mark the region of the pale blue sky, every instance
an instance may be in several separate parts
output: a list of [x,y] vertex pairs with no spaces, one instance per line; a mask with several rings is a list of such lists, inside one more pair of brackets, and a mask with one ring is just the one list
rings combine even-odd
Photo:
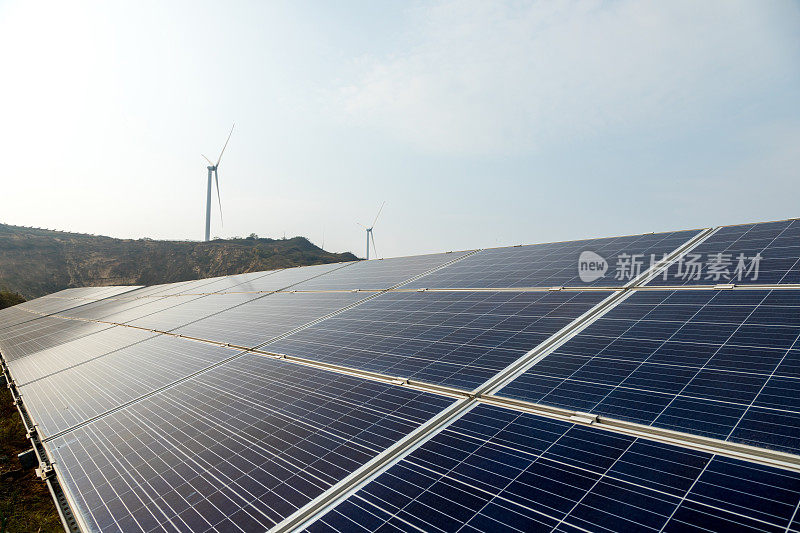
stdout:
[[794,1],[434,2],[29,2],[0,0],[0,152],[3,162],[1,222],[137,238],[201,239],[204,225],[206,165],[199,153],[215,158],[233,120],[238,124],[220,169],[224,228],[215,213],[211,235],[305,236],[331,250],[363,253],[363,231],[355,221],[370,222],[383,199],[388,203],[374,233],[380,255],[385,256],[685,228],[800,216],[800,4]]

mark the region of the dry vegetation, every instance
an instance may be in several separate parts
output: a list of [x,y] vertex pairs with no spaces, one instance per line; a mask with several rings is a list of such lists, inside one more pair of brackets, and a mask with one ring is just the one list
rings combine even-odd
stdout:
[[8,390],[3,386],[0,390],[0,533],[58,532],[63,530],[55,506],[45,483],[35,476],[34,470],[22,470],[16,455],[30,447],[30,443],[25,437],[24,427]]
[[29,299],[70,287],[106,285],[147,285],[296,266],[355,260],[355,256],[349,253],[339,254],[324,251],[301,236],[288,239],[263,239],[252,235],[246,238],[220,239],[209,242],[181,241],[131,240],[30,228],[0,224],[0,288],[17,292]]

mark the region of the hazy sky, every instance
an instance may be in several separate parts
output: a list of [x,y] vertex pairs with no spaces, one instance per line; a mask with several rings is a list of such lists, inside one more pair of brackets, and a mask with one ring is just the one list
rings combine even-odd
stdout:
[[220,169],[224,228],[215,205],[211,235],[306,236],[329,249],[363,254],[363,231],[355,221],[370,222],[383,199],[387,204],[374,232],[382,256],[685,228],[800,216],[800,2],[778,1],[441,2],[178,2],[41,2],[0,0],[0,156],[2,163],[0,222],[137,238],[202,239],[204,228],[206,168],[201,152],[215,160],[233,120],[237,126]]

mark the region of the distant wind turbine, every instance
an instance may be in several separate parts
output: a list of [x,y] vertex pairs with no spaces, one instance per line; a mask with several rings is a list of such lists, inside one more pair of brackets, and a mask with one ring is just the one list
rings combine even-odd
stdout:
[[207,168],[208,172],[207,195],[206,217],[205,224],[205,241],[210,241],[210,236],[211,201],[212,195],[212,174],[213,172],[218,198],[218,204],[220,212],[220,218],[222,224],[222,213],[218,179],[218,167],[231,136],[236,123],[234,123],[229,134],[216,163],[212,163],[206,156],[201,154],[202,156],[209,164]]
[[374,252],[376,257],[378,256],[376,247],[375,246],[373,231],[374,227],[383,208],[385,204],[385,200],[381,205],[377,214],[371,226],[367,227],[360,223],[356,223],[363,227],[366,231],[366,259],[369,260],[370,239],[372,240],[372,244]]

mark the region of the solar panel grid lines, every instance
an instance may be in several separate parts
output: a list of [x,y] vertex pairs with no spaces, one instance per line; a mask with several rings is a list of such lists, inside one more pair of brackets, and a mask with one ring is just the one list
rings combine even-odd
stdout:
[[716,283],[757,284],[771,284],[800,283],[800,219],[730,226],[722,226],[716,229],[715,233],[685,256],[673,263],[662,278],[653,279],[650,283],[667,286],[686,286]]
[[794,401],[800,381],[798,339],[800,335],[800,290],[763,291],[748,289],[728,291],[639,291],[497,393],[503,396],[577,409],[640,423],[692,432],[795,453],[798,448],[797,429],[800,425],[800,410]]
[[34,357],[26,357],[15,362],[13,372],[16,383],[20,387],[82,364],[92,361],[126,347],[137,344],[155,336],[151,333],[132,328],[118,327],[112,327],[37,353]]
[[620,279],[615,276],[604,276],[605,272],[591,279],[582,280],[577,268],[579,259],[584,252],[608,263],[624,257],[630,258],[632,253],[651,260],[654,264],[699,234],[700,230],[687,231],[574,241],[488,249],[484,249],[451,267],[425,277],[408,286],[412,288],[498,288],[567,286],[620,288],[638,276],[643,266],[646,270],[649,266],[638,263],[638,268],[622,273]]
[[525,292],[515,293],[425,292],[384,293],[325,320],[262,346],[271,351],[434,384],[470,390],[481,384],[603,299],[607,294],[598,292]]
[[47,317],[41,317],[37,320],[27,323],[22,327],[9,332],[0,332],[0,348],[7,362],[11,364],[16,360],[42,350],[112,327],[112,325],[79,321],[73,321],[59,318]]
[[474,397],[479,403],[530,414],[554,420],[588,426],[603,431],[643,438],[656,442],[704,452],[800,473],[800,455],[770,449],[681,431],[656,427],[564,408],[512,399],[488,394],[481,394]]
[[40,430],[42,438],[46,441],[53,435],[62,434],[79,425],[103,416],[121,406],[131,404],[152,393],[181,380],[214,364],[229,358],[234,350],[206,343],[196,343],[192,347],[187,341],[169,336],[157,336],[120,349],[26,385],[18,385],[21,395],[30,406],[29,411]]
[[[286,455],[291,449],[300,452],[309,438],[313,438],[316,446],[324,445],[330,448],[328,459],[340,464],[352,464],[353,459],[360,463],[364,453],[353,453],[365,445],[373,453],[392,440],[386,430],[406,432],[405,428],[411,429],[453,401],[448,399],[436,400],[433,396],[345,376],[335,375],[319,370],[299,370],[296,366],[252,355],[235,363],[239,368],[229,366],[203,376],[204,392],[202,396],[196,396],[188,384],[180,389],[171,389],[168,399],[162,396],[118,413],[114,419],[105,418],[86,427],[85,432],[112,424],[115,429],[128,431],[132,428],[147,441],[126,449],[112,450],[114,457],[131,457],[133,450],[147,450],[152,447],[149,440],[162,435],[171,450],[176,447],[184,454],[199,462],[200,468],[186,466],[188,459],[182,455],[184,461],[180,469],[188,483],[199,478],[194,475],[207,477],[208,472],[218,476],[217,491],[230,492],[226,487],[245,487],[242,483],[245,479],[232,477],[233,470],[221,470],[220,463],[243,466],[235,457],[244,457],[260,472],[266,458],[281,467],[272,474],[282,476],[282,484],[269,489],[290,498],[286,502],[311,499],[294,490],[311,490],[314,496],[348,470],[317,469],[327,463],[309,463],[301,458],[308,452],[297,455]],[[239,507],[256,506],[259,512],[268,514],[269,518],[261,518],[262,523],[274,522],[280,509],[270,511],[266,506],[275,506],[280,500],[271,499],[251,492],[245,500],[236,502]],[[290,424],[291,432],[278,434],[279,426],[270,433],[281,439],[292,438],[293,448],[284,448],[280,441],[258,437],[266,420],[270,423]],[[202,443],[192,451],[192,442],[203,435],[213,436],[219,443],[212,454],[205,453]],[[160,417],[172,418],[176,415],[158,407],[157,402],[167,402],[182,413],[180,427],[174,427],[177,420],[159,421]],[[356,416],[343,426],[335,421],[341,418],[336,413],[341,409]],[[170,486],[189,494],[189,487],[174,480]],[[148,457],[147,462],[159,471],[167,465]],[[176,520],[185,519],[194,512],[188,509],[182,509]],[[307,408],[317,413],[324,418],[300,416]],[[152,468],[148,467],[144,473],[151,482],[156,483]],[[305,430],[298,433],[301,427],[311,428],[309,424],[320,430],[311,435]],[[114,432],[103,429],[90,443]],[[56,465],[71,460],[67,455],[59,463],[60,449],[56,449]],[[179,433],[196,429],[198,425],[209,428],[199,433]],[[247,485],[253,491],[267,480],[262,477],[259,483]],[[235,513],[230,517],[242,524],[243,517]],[[287,468],[304,474],[281,474]],[[190,424],[186,417],[193,412],[197,418]],[[241,441],[254,431],[250,444]],[[231,436],[222,441],[219,431],[225,432]],[[316,490],[306,483],[323,483]],[[273,401],[265,403],[262,399],[267,393]],[[153,494],[165,494],[162,488],[149,492]],[[220,514],[204,505],[205,509],[216,516]],[[298,379],[302,382],[300,387],[291,384]],[[335,406],[337,410],[325,414],[326,410]],[[273,451],[261,450],[264,446],[273,447]],[[259,365],[259,371],[254,372],[251,365]],[[291,487],[285,484],[290,479],[295,479]],[[229,453],[219,446],[231,446]],[[273,382],[268,386],[261,384],[265,380]],[[147,421],[142,426],[136,419]],[[378,417],[381,412],[390,418]],[[267,417],[265,408],[272,413]],[[140,467],[132,473],[142,472]],[[112,464],[121,464],[115,459]],[[175,500],[171,498],[159,502]],[[305,480],[295,477],[301,475]]]
[[[367,352],[400,353],[408,357],[407,353],[413,353],[408,361],[415,361],[410,367],[409,364],[396,365],[394,368],[374,368],[368,371],[358,356],[330,362],[325,354],[299,348],[286,354],[282,364],[291,366],[293,372],[322,372],[321,367],[341,376],[350,376],[350,379],[366,378],[369,383],[381,383],[395,390],[413,391],[416,386],[440,397],[443,394],[469,394],[477,390],[481,394],[502,388],[501,381],[514,383],[517,375],[522,379],[529,371],[555,364],[566,364],[561,353],[564,348],[582,349],[602,355],[605,366],[573,380],[576,388],[570,390],[567,396],[580,399],[589,397],[598,384],[608,385],[613,390],[608,395],[629,393],[630,383],[614,384],[616,377],[625,375],[633,353],[644,346],[650,346],[645,340],[654,343],[668,342],[672,351],[647,360],[647,372],[642,371],[637,377],[648,386],[669,384],[666,381],[651,378],[654,372],[656,376],[664,376],[668,378],[678,395],[669,401],[659,418],[668,421],[672,426],[639,424],[643,427],[631,429],[630,427],[638,425],[629,418],[614,418],[604,413],[595,413],[595,409],[586,409],[592,415],[580,416],[581,420],[592,422],[594,414],[600,415],[587,430],[638,440],[628,446],[638,446],[645,439],[653,439],[662,443],[671,437],[670,431],[679,433],[681,429],[686,432],[677,439],[687,454],[687,449],[698,453],[698,449],[708,444],[708,449],[718,452],[712,460],[719,465],[726,454],[731,457],[750,444],[740,444],[745,442],[764,447],[764,434],[786,439],[796,426],[791,421],[795,411],[800,411],[795,405],[797,396],[794,392],[800,379],[793,376],[796,373],[800,375],[800,344],[792,336],[800,324],[795,324],[793,310],[796,306],[792,302],[792,285],[781,285],[781,290],[776,290],[759,301],[752,301],[758,292],[757,284],[745,287],[735,287],[727,291],[704,291],[693,285],[681,286],[678,292],[655,287],[650,284],[644,287],[639,285],[648,281],[644,276],[628,283],[627,288],[614,292],[601,293],[597,287],[588,286],[592,291],[563,289],[561,291],[534,291],[531,287],[516,287],[517,290],[509,290],[509,287],[476,287],[474,291],[453,287],[446,290],[424,287],[415,290],[413,278],[400,283],[394,288],[382,289],[362,300],[364,294],[351,294],[355,302],[347,302],[345,306],[332,305],[334,310],[329,312],[323,305],[315,309],[292,314],[298,322],[280,321],[290,316],[280,316],[279,306],[273,306],[272,314],[260,315],[272,326],[277,326],[275,335],[264,330],[256,345],[245,342],[242,346],[255,346],[248,355],[246,350],[239,350],[241,346],[232,346],[225,328],[231,327],[224,320],[218,322],[217,330],[203,328],[201,325],[208,326],[226,313],[215,310],[213,320],[197,319],[195,329],[172,328],[168,321],[156,320],[152,324],[144,324],[152,328],[125,324],[124,327],[145,334],[147,331],[171,331],[166,335],[174,340],[169,342],[184,343],[195,338],[205,345],[222,347],[232,356],[208,367],[186,375],[191,369],[186,369],[184,378],[171,373],[173,370],[165,370],[165,380],[177,377],[172,383],[159,389],[149,375],[142,375],[143,388],[127,397],[123,391],[131,385],[120,382],[121,376],[112,375],[112,378],[104,380],[105,397],[118,397],[122,400],[132,397],[138,398],[126,406],[117,408],[105,404],[98,409],[69,399],[82,391],[75,385],[94,377],[88,373],[89,369],[103,367],[107,372],[124,368],[126,364],[135,365],[134,360],[116,363],[113,355],[106,358],[103,354],[86,363],[76,359],[65,360],[67,367],[60,377],[68,382],[66,387],[58,387],[59,392],[54,397],[47,393],[23,393],[25,400],[46,407],[51,397],[62,405],[73,404],[78,417],[82,420],[76,425],[72,421],[59,422],[51,419],[47,423],[52,428],[69,426],[70,430],[54,435],[50,429],[45,434],[49,448],[51,443],[65,438],[67,441],[79,433],[85,436],[91,430],[91,439],[102,439],[108,436],[94,431],[105,424],[124,418],[131,423],[135,423],[127,418],[132,413],[141,414],[144,405],[158,406],[158,418],[174,407],[161,403],[165,397],[173,397],[177,390],[191,390],[190,385],[205,383],[222,373],[230,377],[233,369],[256,357],[265,361],[276,361],[274,358],[282,355],[275,347],[290,339],[295,343],[300,338],[308,339],[309,331],[334,331],[339,336],[332,338],[322,351],[338,350],[342,345],[350,348],[353,342],[362,342],[364,336],[376,333],[364,328],[349,329],[339,327],[348,321],[352,322],[352,316],[364,315],[363,327],[367,328],[368,324],[378,324],[386,328],[382,338],[376,343],[362,345],[366,357]],[[718,508],[708,502],[699,502],[696,494],[689,498],[686,495],[697,487],[700,490],[707,485],[698,481],[701,476],[720,475],[727,479],[721,470],[712,470],[707,462],[705,470],[692,480],[693,484],[676,507],[664,511],[659,521],[669,514],[665,520],[671,529],[681,524],[697,526],[699,516],[707,520],[727,520],[727,525],[751,526],[760,524],[762,527],[779,527],[782,531],[796,521],[797,502],[790,513],[782,509],[792,507],[783,502],[779,519],[763,515],[764,509],[742,508],[736,517],[722,507]],[[599,517],[610,520],[632,519],[646,521],[652,518],[649,507],[625,507],[623,513],[606,512],[606,506],[597,504],[605,502],[611,485],[619,494],[626,494],[618,485],[623,482],[606,474],[602,481],[598,480],[581,495],[571,499],[572,509],[563,517],[559,515],[550,517],[556,520],[555,525],[559,530],[596,529],[600,527]],[[491,355],[488,357],[478,357],[480,365],[490,364],[485,374],[475,374],[470,368],[464,375],[464,382],[444,384],[442,389],[433,384],[440,380],[443,374],[440,367],[431,375],[438,376],[428,382],[412,373],[421,359],[413,351],[418,349],[418,342],[429,342],[435,349],[425,348],[428,355],[435,354],[431,361],[442,356],[435,350],[449,350],[448,346],[457,347],[447,356],[453,362],[461,364],[478,353],[475,350],[489,348]],[[191,499],[180,495],[176,501],[166,500],[160,494],[155,494],[153,499],[139,493],[125,510],[137,516],[143,501],[152,502],[159,499],[159,503],[153,508],[159,518],[156,523],[173,524],[165,516],[174,522],[173,527],[188,527],[187,524],[198,517],[193,515],[193,511],[182,510],[179,504],[187,505]],[[257,301],[266,301],[273,298],[295,299],[294,302],[305,307],[305,302],[311,302],[302,298],[345,298],[343,289],[321,289],[319,291],[303,291],[300,284],[279,294],[277,292],[266,297],[262,295]],[[310,492],[304,490],[306,504],[298,501],[294,504],[294,514],[305,505],[331,504],[331,499],[335,494],[327,492],[332,490],[316,483],[318,473],[298,480],[300,488],[309,483],[320,490]],[[530,307],[518,304],[531,303],[539,298],[540,305],[545,300],[578,298],[584,307],[580,314],[576,308],[569,312],[558,311],[559,306],[544,306],[547,312],[540,315],[549,319],[545,320],[529,312]],[[473,317],[479,318],[467,323],[477,331],[473,334],[465,326],[459,326],[459,321],[464,320],[464,306],[469,306],[481,301],[510,307],[511,315],[506,315],[494,311],[491,313],[474,313]],[[390,458],[389,454],[375,448],[376,454],[371,461],[388,461],[377,469],[380,470],[387,466],[386,473],[393,468],[408,467],[399,457],[425,447],[414,444],[393,449],[398,453]],[[138,472],[129,468],[150,464],[134,458],[141,453],[125,455],[131,459],[131,467],[125,466],[130,472],[115,471],[109,481],[117,480],[121,474],[127,476],[128,481],[115,485],[119,490],[117,496],[123,496],[140,485],[135,481]],[[420,306],[404,308],[388,304],[390,300],[402,301],[405,297],[410,301],[439,301],[452,304],[442,308],[440,316],[449,315],[447,320],[430,320],[431,311],[437,310]],[[712,430],[730,418],[733,427],[728,426],[730,443],[709,438],[712,443],[694,443],[691,433],[702,433],[710,427]],[[38,325],[25,324],[23,334],[32,334],[42,328],[46,338],[29,345],[24,350],[43,348],[46,353],[50,343],[45,340],[50,334],[47,333],[51,319],[58,317],[42,317]],[[554,318],[552,323],[561,325],[561,328],[541,329],[543,336],[537,343],[531,335],[535,332],[527,330],[505,339],[509,332],[513,332],[515,320],[522,324],[528,322],[535,329]],[[259,524],[260,511],[248,514],[244,509],[232,509],[225,516],[238,516],[226,525]],[[205,405],[206,397],[187,396],[175,402],[175,409],[194,409]],[[777,447],[753,448],[763,452],[763,456],[751,457],[751,467],[768,462],[771,458],[780,458],[781,452],[775,451]],[[661,398],[649,390],[637,397],[625,396],[626,405],[632,410],[641,409],[641,403],[645,398],[652,403],[653,398]],[[631,310],[629,302],[642,297],[648,302],[641,304],[653,309],[654,314],[644,319]],[[207,288],[219,288],[223,292],[203,294],[203,297],[223,300],[225,297],[219,295],[230,289],[231,282],[218,278]],[[504,499],[493,496],[492,502],[477,510],[483,524],[499,523],[490,521],[485,510],[498,513],[496,504]],[[196,456],[205,462],[198,463],[197,475],[221,460],[228,452],[203,458]],[[675,419],[677,413],[687,421],[694,412],[695,418],[703,422],[703,425],[683,427]],[[618,333],[625,320],[638,323],[633,333],[624,338]],[[477,404],[483,408],[491,399],[480,396],[460,400],[461,405]],[[59,338],[60,345],[66,352],[72,344],[72,326],[65,328],[65,338]],[[615,332],[613,350],[603,346],[601,340],[591,340],[599,336],[594,328],[602,327],[600,337],[611,337]],[[421,440],[431,438],[433,442],[441,434],[436,427],[429,427],[420,433]],[[31,361],[33,369],[43,371],[45,368],[33,359],[32,354],[39,354],[38,350],[17,359],[18,361]],[[366,478],[379,479],[375,468],[362,466],[357,469]],[[394,320],[398,315],[391,315],[398,310],[417,314],[408,322]],[[639,296],[644,294],[659,295],[675,292],[683,296],[668,296],[683,301],[659,301],[659,296]],[[184,465],[188,460],[178,461],[181,465],[168,471],[184,477],[188,472]],[[344,491],[352,491],[356,485],[348,484],[342,478],[334,484]],[[203,304],[191,304],[199,306],[195,312],[188,307],[184,308],[185,315],[202,316]],[[372,508],[360,489],[352,500],[360,499],[364,508]],[[743,415],[733,419],[731,409],[744,410],[745,413],[755,413],[756,417]],[[508,359],[503,366],[500,359],[494,360],[498,353],[508,349]],[[39,384],[53,379],[61,373],[60,370],[46,374],[48,377],[35,382]],[[354,263],[348,268],[370,269],[369,262]],[[557,420],[562,414],[542,409],[543,414]],[[244,402],[248,409],[263,406],[262,401]],[[717,292],[710,304],[702,304],[708,292]],[[630,457],[630,450],[621,452],[615,463],[620,469],[621,457]],[[226,446],[230,457],[240,457],[242,452]],[[707,241],[708,229],[705,234],[695,234],[694,241]],[[421,328],[422,335],[409,335],[409,327]],[[287,500],[269,498],[268,508]],[[405,523],[406,527],[418,523],[413,521],[424,513],[418,513]],[[469,504],[469,494],[463,494],[463,502],[450,500],[450,503]],[[430,507],[435,511],[449,509],[447,500],[443,502],[440,509],[437,506]],[[696,249],[693,241],[683,242],[683,249]],[[361,411],[359,401],[350,402],[349,408]],[[235,307],[242,311],[252,304],[255,311],[256,303],[251,302]],[[679,318],[684,315],[680,325],[668,315],[677,313]],[[712,354],[714,343],[721,344],[720,354]],[[243,322],[252,321],[256,315],[242,315]],[[231,430],[237,424],[235,417],[224,420],[231,423]],[[319,274],[320,287],[323,286],[326,274]],[[672,255],[680,255],[681,247],[673,248]],[[93,325],[93,321],[82,317],[77,320]],[[205,477],[213,486],[220,483],[215,479]],[[194,352],[193,346],[186,343],[185,351]],[[527,404],[514,408],[525,413]],[[570,471],[577,466],[568,464],[562,468]],[[778,525],[779,520],[788,520],[786,527]],[[728,299],[729,305],[718,305],[722,299]],[[444,273],[449,267],[437,267],[438,272]],[[483,252],[473,252],[469,257],[479,257]],[[137,436],[148,430],[139,426]],[[302,388],[296,389],[307,395],[317,387],[302,392]],[[581,409],[572,408],[571,412],[580,415]],[[459,257],[451,266],[463,264]],[[611,498],[611,502],[627,500],[625,498]],[[208,512],[212,514],[222,510],[215,507]],[[293,413],[306,421],[305,415],[300,415],[298,410]],[[378,311],[375,316],[369,317],[369,310]],[[184,319],[176,314],[175,320],[180,323]],[[546,407],[558,409],[552,401]],[[178,295],[171,295],[168,298],[185,299]],[[705,409],[703,405],[713,405],[713,410]],[[465,386],[474,380],[475,388]],[[94,473],[94,480],[105,479]],[[160,361],[156,361],[155,366],[149,369],[159,368]],[[229,319],[240,311],[231,311]],[[697,310],[694,307],[705,305],[705,309]],[[710,425],[705,423],[708,417],[712,416]],[[107,453],[116,452],[112,448],[106,448]],[[753,376],[756,374],[761,381],[755,382]],[[374,262],[375,265],[390,265],[387,263]],[[376,281],[384,274],[372,276]],[[426,277],[422,273],[416,278],[420,280]],[[678,427],[678,431],[661,427]],[[606,301],[605,307],[595,300]],[[0,344],[4,341],[0,328]],[[251,391],[255,395],[262,387]],[[465,525],[467,530],[476,523]],[[701,358],[710,354],[711,360]],[[688,382],[679,382],[679,379],[689,379]],[[307,404],[312,407],[316,402],[311,401]],[[770,478],[775,476],[774,470],[768,476]],[[288,515],[284,513],[280,515],[281,520]],[[574,360],[576,354],[567,354]],[[625,313],[617,315],[624,307]],[[650,272],[658,278],[658,272]],[[102,413],[92,419],[94,413]],[[336,276],[329,278],[331,284]],[[498,328],[498,319],[503,326]],[[724,438],[721,432],[717,439]],[[297,277],[308,277],[298,273]],[[302,347],[314,346],[306,343]],[[374,511],[379,515],[385,511]],[[191,438],[184,442],[193,443]],[[198,428],[186,427],[193,431]],[[383,525],[388,529],[392,524]],[[134,301],[131,299],[124,299],[126,302]],[[135,378],[135,368],[131,377]],[[261,511],[273,512],[264,508]],[[671,330],[678,326],[677,332]],[[293,370],[302,366],[302,370]],[[155,414],[149,415],[149,421]],[[129,309],[127,312],[138,313]],[[761,342],[766,337],[768,342]],[[229,389],[229,384],[222,388]],[[571,269],[575,268],[574,260]],[[135,321],[134,317],[127,322]],[[451,329],[456,326],[462,329]],[[92,333],[90,336],[103,333]],[[180,439],[174,442],[179,445]],[[394,518],[399,519],[396,512]],[[585,296],[591,293],[593,297]],[[268,522],[274,524],[277,520]]]
[[460,252],[453,252],[354,262],[350,268],[329,273],[320,277],[304,281],[291,287],[298,290],[385,290],[404,285],[447,266],[477,252],[477,250]]
[[699,246],[714,235],[719,230],[719,226],[718,227],[705,228],[669,254],[665,254],[664,258],[653,265],[639,276],[629,282],[625,287],[629,289],[646,285],[651,281],[661,276],[663,277],[673,263]]
[[466,414],[474,403],[473,399],[465,398],[453,404],[433,419],[390,447],[321,495],[296,511],[270,529],[270,533],[278,533],[303,530],[310,524],[348,498],[410,453],[423,445],[442,429]]
[[687,527],[723,531],[741,527],[781,531],[788,530],[795,518],[800,497],[800,475],[704,453],[543,418],[496,407],[476,406],[331,510],[307,526],[308,531],[460,530],[468,531],[508,529],[532,531],[623,529],[658,529],[670,531]]
[[506,384],[517,378],[549,354],[577,335],[596,320],[618,305],[633,293],[629,291],[621,290],[612,293],[606,298],[551,336],[544,342],[536,346],[480,386],[473,390],[473,394],[489,394],[500,389]]

